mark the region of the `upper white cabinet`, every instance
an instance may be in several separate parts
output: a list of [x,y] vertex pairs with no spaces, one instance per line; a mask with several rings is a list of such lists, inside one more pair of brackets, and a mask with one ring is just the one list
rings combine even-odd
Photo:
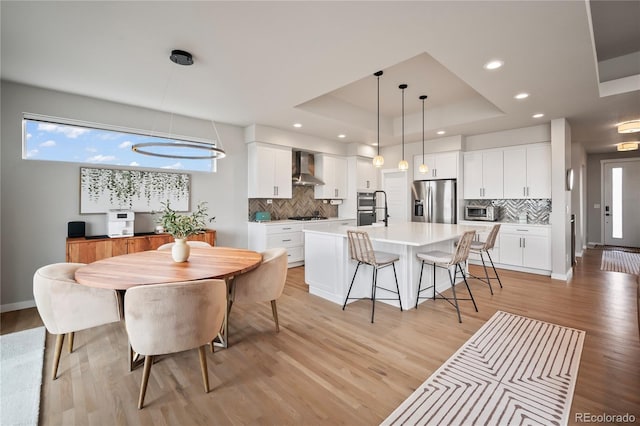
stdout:
[[325,185],[319,185],[315,187],[315,199],[342,199],[347,197],[347,161],[345,158],[324,154],[319,154],[315,156],[315,176],[325,182]]
[[356,162],[356,191],[361,192],[372,191],[378,189],[377,182],[377,171],[370,158],[357,157]]
[[414,169],[413,176],[414,180],[452,179],[456,179],[458,176],[459,151],[454,151],[452,152],[448,152],[432,154],[425,154],[424,159],[424,163],[428,168],[428,172],[425,174],[419,172],[419,167],[423,162],[423,155],[414,155]]
[[499,199],[503,198],[503,152],[500,150],[489,150],[487,151],[476,151],[464,153],[463,162],[464,179],[463,186],[464,199]]
[[506,149],[504,149],[504,198],[511,199],[536,198],[551,198],[551,148],[549,144],[539,144]]
[[292,165],[292,152],[291,148],[257,143],[250,143],[248,146],[248,198],[292,198],[292,181],[291,177]]

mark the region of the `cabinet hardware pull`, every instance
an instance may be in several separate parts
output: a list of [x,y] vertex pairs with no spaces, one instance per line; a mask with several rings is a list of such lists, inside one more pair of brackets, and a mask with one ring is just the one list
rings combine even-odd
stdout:
[[517,229],[517,231],[524,232],[528,232],[528,229]]
[[519,247],[522,248],[522,239],[520,236],[519,241]]
[[526,195],[529,196],[529,188],[527,185],[526,190]]
[[522,247],[525,248],[526,248],[526,238],[522,238],[523,242],[523,243]]
[[526,196],[526,187],[523,187],[523,196]]
[[293,240],[290,239],[283,239],[282,242],[289,242]]
[[285,230],[289,230],[293,228],[289,227],[284,227],[281,229]]

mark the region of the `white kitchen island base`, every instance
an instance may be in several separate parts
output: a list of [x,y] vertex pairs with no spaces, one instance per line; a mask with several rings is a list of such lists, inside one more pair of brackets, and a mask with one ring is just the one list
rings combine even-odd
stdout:
[[[351,229],[368,231],[374,250],[397,254],[400,260],[395,263],[403,310],[415,307],[421,263],[416,257],[416,253],[437,250],[449,252],[454,251],[454,243],[465,231],[479,229],[483,227],[408,222],[387,227],[371,226],[358,227],[338,226],[320,231],[305,229],[305,280],[309,287],[309,292],[340,305],[344,303],[349,286],[357,265],[349,256],[346,230]],[[371,266],[361,265],[352,288],[350,298],[371,298],[373,271]],[[379,270],[377,283],[379,287],[384,287],[395,291],[395,282],[392,267],[386,267]],[[451,287],[447,269],[436,268],[436,290],[442,292]],[[381,300],[381,302],[399,306],[396,295],[378,288],[376,292],[376,301],[380,298],[397,300]],[[425,264],[422,280],[422,289],[433,284],[433,266]],[[428,297],[433,292],[429,290],[421,294]],[[462,278],[459,273],[455,283],[461,282]],[[451,275],[455,269],[451,268]]]

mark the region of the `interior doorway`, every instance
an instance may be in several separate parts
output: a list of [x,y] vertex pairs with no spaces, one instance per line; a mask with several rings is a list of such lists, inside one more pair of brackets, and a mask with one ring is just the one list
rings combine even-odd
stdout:
[[632,159],[628,160],[603,160],[603,198],[602,202],[603,236],[604,244],[611,245],[633,247],[640,247],[640,159]]
[[[389,223],[400,223],[409,221],[409,187],[407,171],[386,170],[382,170],[382,189],[386,192],[388,199]],[[380,214],[378,217],[381,218]]]

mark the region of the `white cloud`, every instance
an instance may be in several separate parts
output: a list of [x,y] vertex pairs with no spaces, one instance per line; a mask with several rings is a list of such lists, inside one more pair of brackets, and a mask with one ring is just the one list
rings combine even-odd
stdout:
[[131,141],[124,141],[118,145],[118,148],[124,149],[129,147],[133,144],[132,143]]
[[180,163],[182,162],[178,162],[171,165],[164,166],[161,168],[166,169],[182,169],[185,167]]
[[28,138],[26,139],[30,139],[32,136],[32,134],[31,133],[27,133],[26,137]]
[[38,154],[39,150],[37,149],[33,149],[26,152],[26,158],[30,158],[36,156]]
[[140,166],[140,164],[134,161],[130,163],[129,166]]
[[84,149],[88,152],[89,152],[93,153],[98,151],[97,148],[93,147],[87,147]]
[[98,154],[94,156],[87,158],[86,162],[98,162],[96,163],[103,162],[107,162],[115,160],[116,158],[115,156]]
[[38,145],[41,147],[52,147],[56,146],[56,142],[53,140],[48,140]]
[[60,133],[64,134],[67,138],[76,138],[90,131],[90,129],[75,127],[74,126],[60,125],[53,123],[46,123],[42,122],[38,124],[38,130],[55,133]]

